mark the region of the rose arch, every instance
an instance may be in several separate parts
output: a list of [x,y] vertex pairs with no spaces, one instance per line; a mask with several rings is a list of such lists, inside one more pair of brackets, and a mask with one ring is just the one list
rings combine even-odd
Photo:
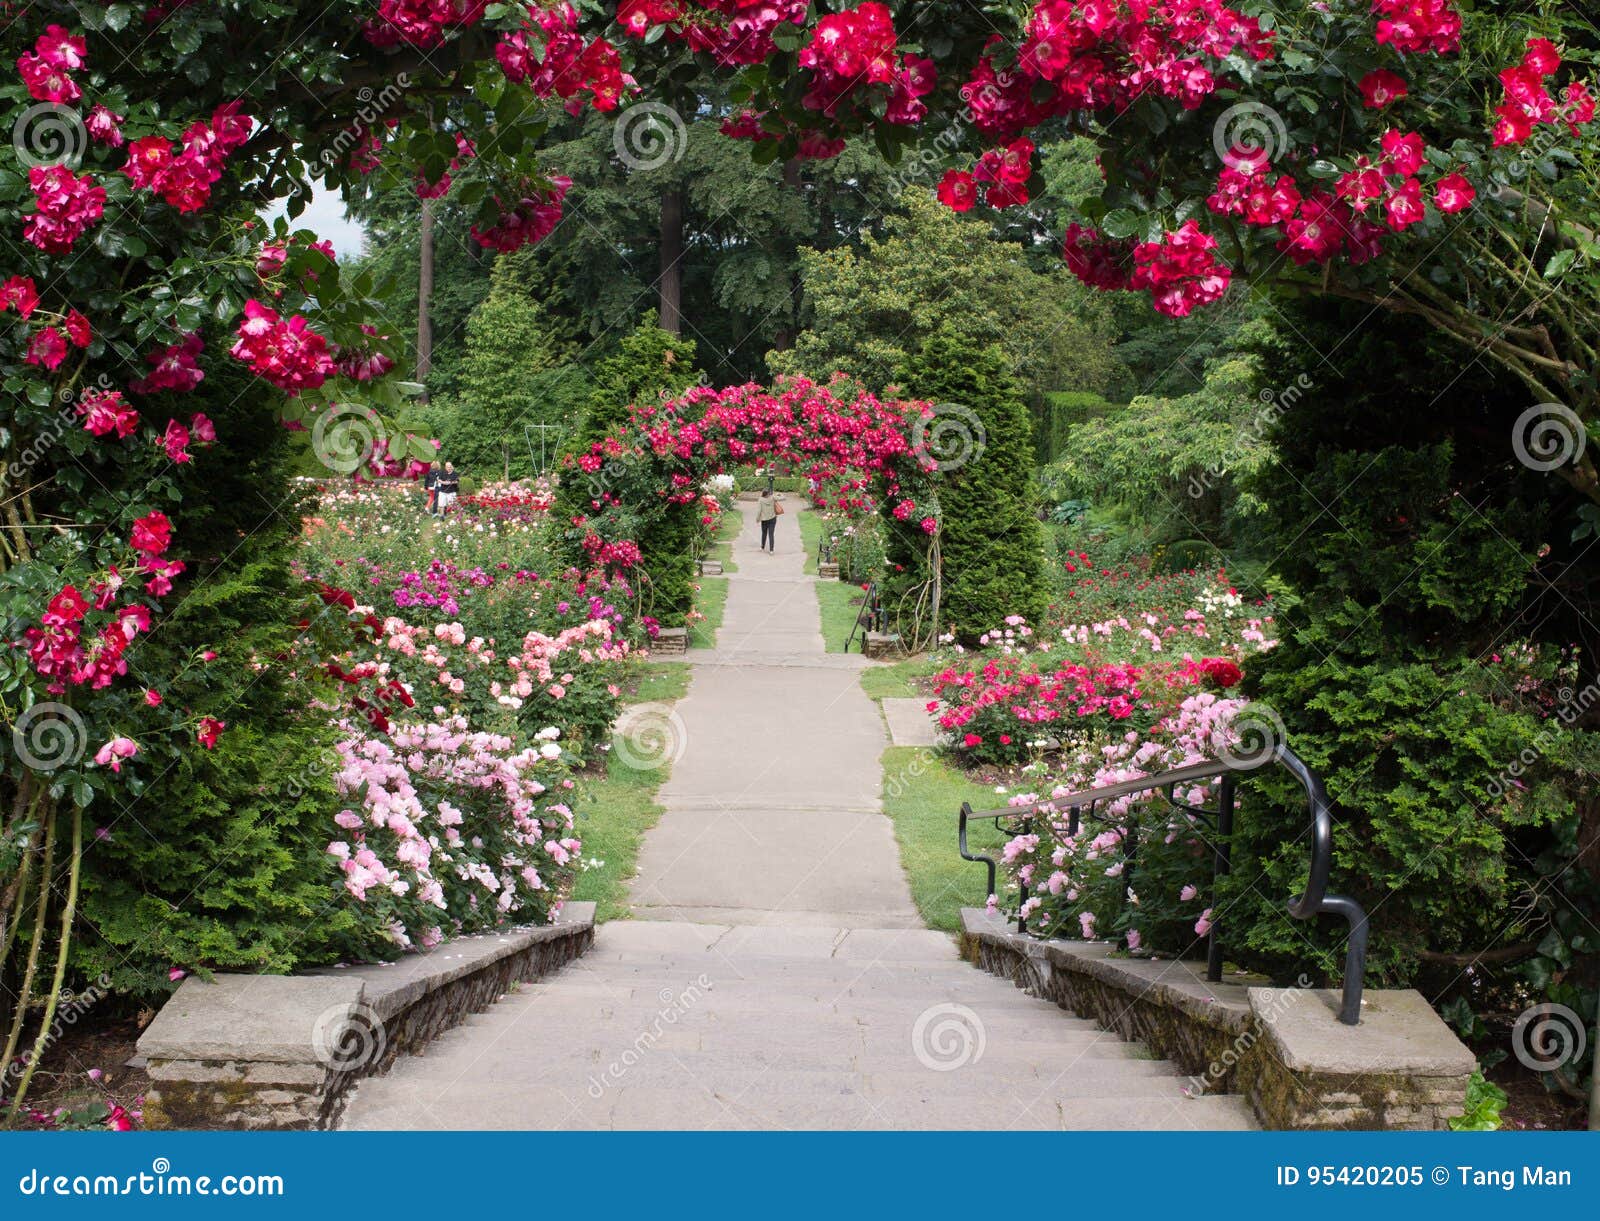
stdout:
[[687,592],[695,558],[683,544],[703,511],[700,504],[710,478],[735,468],[767,468],[805,479],[816,506],[857,515],[877,512],[900,544],[899,553],[919,557],[913,571],[898,574],[906,638],[936,635],[941,587],[939,478],[982,456],[983,427],[975,412],[962,405],[879,397],[841,378],[826,387],[805,379],[787,380],[771,388],[752,384],[716,389],[702,387],[632,409],[630,424],[567,459],[555,512],[577,562],[613,571],[642,570],[647,615],[665,626],[679,626],[690,607]]

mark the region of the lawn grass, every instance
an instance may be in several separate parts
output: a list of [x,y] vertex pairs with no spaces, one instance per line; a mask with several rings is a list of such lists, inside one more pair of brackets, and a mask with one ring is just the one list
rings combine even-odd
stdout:
[[[957,811],[964,800],[977,809],[993,808],[1004,803],[989,787],[973,782],[926,747],[889,747],[882,756],[884,812],[891,818],[915,905],[928,927],[953,933],[960,929],[959,909],[963,906],[982,907],[986,901],[984,865],[960,859],[957,843]],[[975,824],[969,828],[969,851],[995,856],[1005,839],[989,824]]]
[[687,644],[689,648],[715,648],[716,635],[723,622],[729,591],[729,580],[724,577],[706,577],[699,580],[694,608],[702,615],[690,627]]
[[732,573],[738,571],[738,566],[732,559],[732,543],[741,533],[743,522],[743,514],[735,508],[724,513],[718,523],[718,529],[711,547],[707,553],[705,558],[721,562],[724,573]]
[[[572,899],[596,902],[598,920],[629,918],[627,884],[635,872],[643,834],[656,823],[664,809],[655,801],[656,792],[670,774],[670,767],[632,768],[613,751],[606,755],[606,774],[580,777],[574,809],[577,815],[577,834],[583,843],[582,860],[601,863],[598,867],[580,868]],[[627,705],[676,702],[687,693],[691,675],[689,667],[679,662],[653,662],[634,665],[622,683]]]
[[[829,652],[844,652],[846,643],[860,610],[863,592],[859,587],[834,580],[821,580],[816,585],[825,650]],[[859,631],[852,646],[853,651],[860,651],[861,635]]]
[[606,776],[579,779],[579,798],[573,805],[577,815],[576,833],[583,843],[582,859],[586,867],[579,870],[572,897],[575,901],[595,901],[598,921],[628,918],[627,883],[635,873],[643,834],[655,825],[664,809],[655,801],[656,792],[668,775],[669,768],[635,769],[614,755],[608,756]]
[[912,680],[934,674],[948,663],[923,654],[886,666],[874,666],[862,672],[861,685],[871,699],[878,700],[889,697],[910,698],[924,694],[913,685]]
[[815,575],[817,571],[817,550],[822,530],[822,516],[814,510],[807,509],[799,513],[799,526],[802,544],[806,554],[803,572],[808,575]]

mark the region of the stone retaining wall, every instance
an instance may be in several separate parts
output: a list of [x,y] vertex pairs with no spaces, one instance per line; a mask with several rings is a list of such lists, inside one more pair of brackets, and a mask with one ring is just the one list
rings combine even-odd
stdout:
[[1258,977],[1235,975],[1228,982],[1210,983],[1196,966],[1184,962],[1121,956],[1113,943],[1042,940],[1018,934],[1009,924],[979,908],[963,910],[963,951],[973,963],[1128,1039],[1140,1041],[1190,1075],[1193,1092],[1244,1093],[1264,1127],[1275,1129],[1441,1129],[1462,1110],[1475,1057],[1414,990],[1367,991],[1358,1027],[1337,1022],[1338,993],[1309,987],[1274,988]]
[[583,954],[594,941],[594,904],[567,903],[555,924],[459,939],[391,963],[325,969],[297,976],[215,975],[211,982],[187,978],[138,1041],[154,1085],[144,1106],[144,1126],[157,1129],[313,1129],[333,1127],[356,1080],[386,1072],[400,1056],[414,1054],[433,1039],[524,982],[535,980]]
[[650,654],[658,656],[681,656],[687,652],[687,628],[660,628],[657,636],[649,646]]

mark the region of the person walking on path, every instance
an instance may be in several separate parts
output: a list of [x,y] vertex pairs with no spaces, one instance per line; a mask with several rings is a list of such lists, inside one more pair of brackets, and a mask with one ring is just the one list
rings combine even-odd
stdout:
[[783,514],[781,498],[770,485],[759,497],[757,517],[760,527],[760,547],[770,553],[775,551],[775,535],[778,516]]
[[436,504],[437,488],[440,472],[436,465],[430,464],[423,478],[423,487],[425,494],[425,505],[427,512],[431,515],[436,515]]
[[435,516],[443,516],[455,502],[459,490],[460,478],[451,461],[446,461],[437,481],[435,508]]

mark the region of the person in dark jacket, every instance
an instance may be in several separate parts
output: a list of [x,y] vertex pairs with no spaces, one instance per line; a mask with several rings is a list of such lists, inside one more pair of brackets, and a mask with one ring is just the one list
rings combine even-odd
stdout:
[[459,492],[460,478],[451,461],[446,461],[438,479],[436,494],[436,515],[443,516],[454,503]]
[[435,465],[430,464],[424,476],[423,483],[425,494],[425,507],[430,515],[436,515],[436,501],[439,470]]

